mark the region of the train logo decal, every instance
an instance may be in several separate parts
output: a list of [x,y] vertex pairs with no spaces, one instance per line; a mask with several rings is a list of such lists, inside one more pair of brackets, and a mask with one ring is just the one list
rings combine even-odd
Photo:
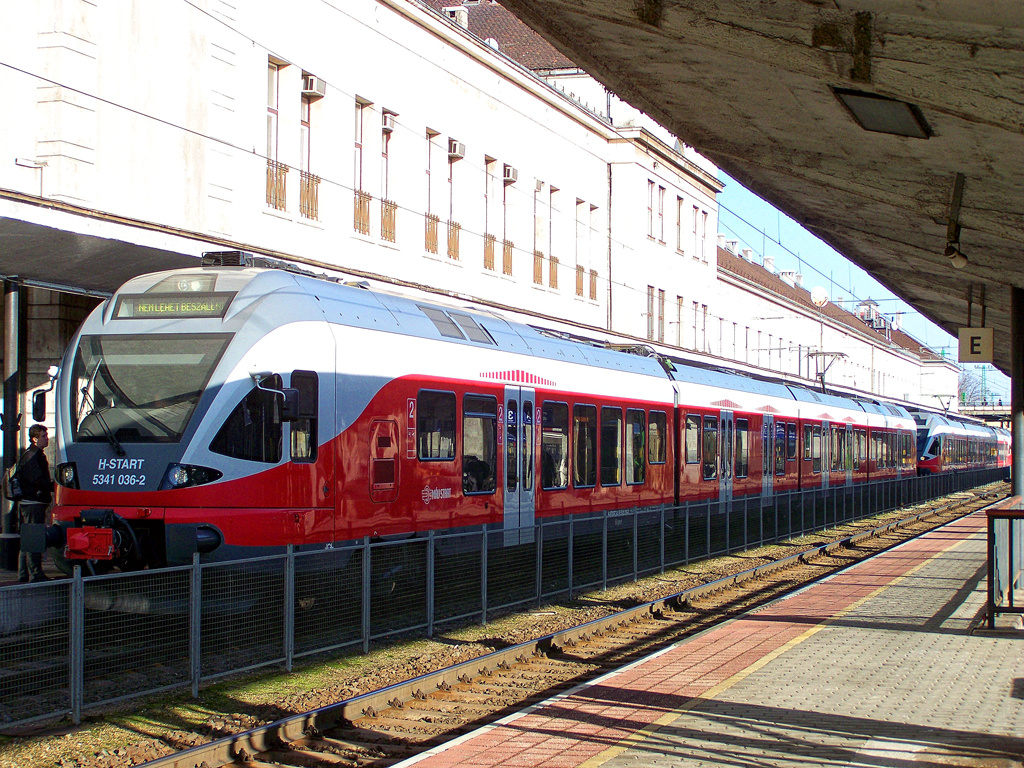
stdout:
[[452,498],[452,488],[432,488],[428,485],[426,485],[421,493],[421,497],[425,505],[427,505],[433,500],[448,499]]
[[510,370],[491,372],[484,372],[480,373],[480,377],[484,379],[492,379],[517,383],[531,384],[552,387],[557,386],[555,382],[520,369],[518,370]]

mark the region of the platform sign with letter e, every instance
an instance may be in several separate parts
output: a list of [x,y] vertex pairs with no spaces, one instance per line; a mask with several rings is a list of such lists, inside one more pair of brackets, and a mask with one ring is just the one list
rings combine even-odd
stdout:
[[994,328],[960,328],[959,333],[959,362],[992,363],[994,355]]

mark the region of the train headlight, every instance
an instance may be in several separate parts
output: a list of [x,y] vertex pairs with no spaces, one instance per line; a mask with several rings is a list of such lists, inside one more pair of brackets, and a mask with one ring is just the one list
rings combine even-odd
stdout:
[[77,478],[76,467],[74,463],[64,463],[58,465],[55,474],[56,481],[61,485],[65,487],[77,489],[79,487]]
[[170,464],[160,485],[160,490],[168,490],[196,486],[212,482],[222,477],[222,472],[215,469],[192,465]]

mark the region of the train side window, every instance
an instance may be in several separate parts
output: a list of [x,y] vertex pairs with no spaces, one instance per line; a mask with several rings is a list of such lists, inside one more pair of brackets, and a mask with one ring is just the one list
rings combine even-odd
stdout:
[[602,407],[601,412],[601,484],[605,486],[616,486],[621,484],[622,440],[622,410],[618,408]]
[[787,430],[786,457],[787,461],[792,461],[796,460],[798,451],[797,442],[797,428],[795,423],[787,423]]
[[541,464],[542,474],[542,488],[546,490],[567,488],[568,483],[569,437],[568,407],[566,403],[545,401],[542,406]]
[[[229,415],[210,444],[210,451],[233,458],[266,463],[278,463],[282,456],[282,422],[280,416],[281,395],[261,389],[253,388],[242,399]],[[282,378],[275,374],[261,380],[261,385],[269,389],[282,389]]]
[[666,464],[667,449],[666,445],[667,429],[667,416],[665,412],[659,411],[651,411],[648,427],[648,463],[653,464]]
[[737,419],[735,423],[736,441],[734,474],[738,478],[744,478],[748,476],[749,468],[749,421],[746,419]]
[[583,405],[575,405],[573,411],[573,449],[574,453],[573,468],[573,482],[575,487],[590,487],[596,485],[597,465],[596,457],[597,445],[597,411],[596,406]]
[[463,403],[463,454],[462,458],[463,490],[464,494],[492,494],[496,489],[497,439],[497,399],[491,396],[465,395]]
[[685,440],[685,464],[696,464],[700,463],[701,429],[701,418],[697,415],[691,415],[686,417]]
[[417,397],[417,434],[418,454],[419,460],[453,460],[455,456],[456,397],[453,392],[446,392],[426,390],[420,390]]
[[822,472],[822,427],[815,425],[812,429],[812,447],[811,452],[812,468],[812,472],[816,474]]
[[786,441],[787,437],[786,430],[786,424],[783,422],[776,422],[775,427],[775,459],[774,474],[781,476],[786,474]]
[[299,394],[299,418],[290,424],[290,451],[292,460],[298,462],[315,462],[317,458],[318,439],[317,434],[318,394],[318,376],[316,372],[296,370],[291,375],[291,387],[297,389]]
[[718,452],[718,419],[713,416],[705,416],[703,426],[703,470],[702,475],[704,480],[712,480],[717,478]]
[[647,461],[645,441],[647,437],[646,414],[643,410],[627,409],[626,414],[626,441],[625,446],[626,454],[625,459],[627,484],[641,484],[645,482]]
[[805,460],[810,460],[812,457],[812,426],[804,426],[804,435],[803,458]]

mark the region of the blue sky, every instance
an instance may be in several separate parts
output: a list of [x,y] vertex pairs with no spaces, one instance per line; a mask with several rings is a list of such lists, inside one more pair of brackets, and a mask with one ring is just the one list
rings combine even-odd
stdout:
[[[810,290],[817,286],[825,288],[831,300],[845,299],[847,309],[851,308],[849,299],[862,300],[870,298],[879,304],[879,310],[890,316],[899,313],[899,324],[905,331],[937,352],[955,360],[957,353],[956,340],[875,280],[870,275],[790,218],[723,173],[719,175],[726,186],[719,196],[719,231],[731,239],[739,240],[742,247],[750,248],[760,257],[773,256],[777,270],[795,270],[803,273],[803,285]],[[1007,400],[1009,395],[1009,379],[989,365],[984,375],[988,397]],[[982,377],[980,367],[973,367],[975,375]]]

